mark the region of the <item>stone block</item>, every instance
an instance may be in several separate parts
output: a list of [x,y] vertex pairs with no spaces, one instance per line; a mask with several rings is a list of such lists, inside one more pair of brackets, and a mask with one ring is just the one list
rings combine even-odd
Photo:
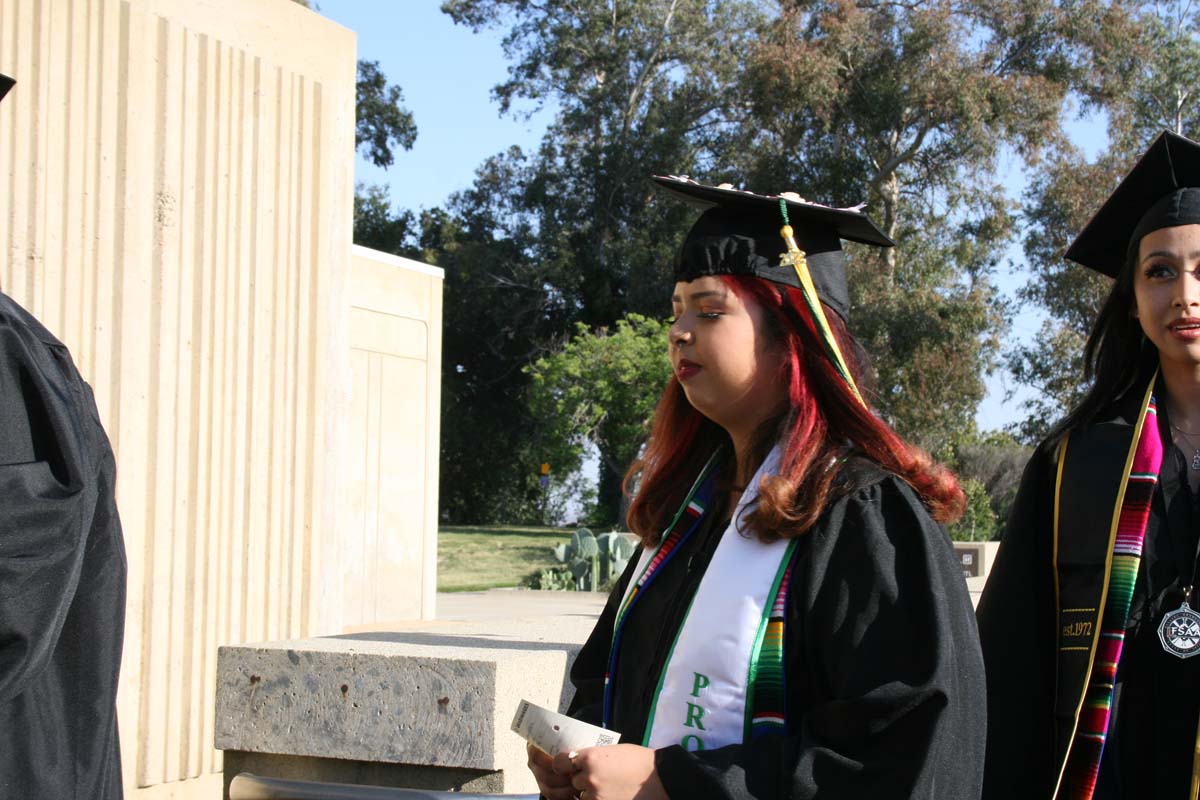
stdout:
[[417,765],[438,769],[500,774],[504,792],[537,791],[526,767],[525,743],[508,728],[521,698],[552,708],[564,706],[568,693],[567,673],[590,624],[565,632],[545,623],[489,621],[400,632],[373,632],[220,648],[218,656],[215,741],[220,750],[387,764]]

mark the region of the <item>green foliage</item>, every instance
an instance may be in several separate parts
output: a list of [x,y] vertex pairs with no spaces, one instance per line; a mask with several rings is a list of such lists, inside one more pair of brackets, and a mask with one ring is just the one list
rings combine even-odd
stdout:
[[996,361],[1005,309],[990,278],[998,252],[1010,228],[1008,216],[1000,208],[983,221],[955,226],[946,218],[921,221],[901,234],[902,245],[895,269],[895,281],[904,291],[883,291],[874,276],[879,261],[869,256],[856,258],[851,272],[853,307],[850,326],[873,360],[877,375],[877,391],[870,396],[874,407],[903,435],[945,460],[956,442],[973,434],[975,410],[987,391],[983,378]]
[[359,60],[357,66],[356,118],[355,139],[356,148],[366,146],[369,159],[377,166],[388,168],[393,162],[393,147],[411,149],[417,136],[417,128],[412,114],[402,106],[403,94],[399,86],[387,84],[386,76],[380,71],[378,62]]
[[549,459],[557,477],[568,473],[535,448],[541,426],[525,405],[525,394],[529,381],[522,369],[569,325],[560,305],[545,292],[540,266],[528,258],[521,247],[522,232],[512,230],[507,236],[492,223],[486,201],[490,179],[503,180],[484,166],[476,189],[454,199],[451,211],[435,210],[422,215],[420,244],[425,260],[445,269],[440,507],[447,519],[460,522],[541,521],[546,511],[545,496],[538,484],[538,466]]
[[917,3],[862,3],[822,2],[789,4],[756,41],[741,81],[754,123],[743,129],[741,168],[750,186],[796,187],[802,195],[844,205],[863,200],[898,247],[881,251],[853,250],[851,327],[863,341],[878,370],[877,408],[902,434],[945,456],[958,438],[972,433],[974,412],[984,393],[984,376],[994,369],[1007,312],[989,278],[1014,231],[1014,218],[999,184],[998,157],[1005,143],[1032,157],[1059,139],[1059,113],[1075,68],[1063,36],[1074,17],[1048,2],[956,2],[931,0]]
[[1139,152],[1164,128],[1182,134],[1200,129],[1200,99],[1197,92],[1197,76],[1200,70],[1200,12],[1190,0],[1167,0],[1163,2],[1137,2],[1113,4],[1107,8],[1090,40],[1090,69],[1078,87],[1088,106],[1104,110],[1108,115],[1110,139],[1117,153],[1131,154]]
[[[505,28],[504,48],[510,60],[509,77],[493,90],[503,112],[518,113],[518,105],[551,106],[557,112],[536,153],[507,152],[493,159],[489,168],[508,177],[487,200],[496,229],[520,231],[523,255],[540,270],[540,288],[562,311],[569,322],[558,329],[557,337],[577,320],[594,329],[613,325],[628,311],[654,316],[665,312],[671,286],[670,267],[675,246],[693,214],[677,203],[658,203],[646,179],[651,174],[695,172],[725,146],[744,106],[735,79],[762,12],[753,0],[647,0],[631,3],[506,0],[447,0],[442,7],[456,22],[474,28]],[[598,505],[610,513],[620,505],[620,473],[626,456],[608,451],[607,441],[599,443],[603,466],[598,487]]]
[[590,326],[611,325],[626,311],[646,313],[665,307],[671,249],[687,214],[681,208],[666,216],[651,208],[647,175],[691,171],[724,135],[739,105],[735,76],[760,14],[757,4],[746,0],[643,0],[631,3],[506,0],[446,0],[441,8],[457,22],[475,29],[505,27],[504,49],[511,62],[508,79],[493,89],[503,112],[512,112],[514,101],[531,101],[535,107],[550,104],[558,111],[522,185],[510,186],[512,212],[535,221],[537,260],[561,267],[561,280],[555,284],[578,310],[578,318]]
[[421,253],[414,240],[417,229],[417,222],[411,211],[393,209],[385,187],[358,183],[356,187],[354,202],[354,243],[392,254],[410,258],[419,258]]
[[1112,283],[1110,279],[1062,259],[1065,248],[1107,196],[1113,177],[1131,165],[1107,155],[1092,165],[1074,148],[1063,148],[1032,181],[1025,197],[1027,225],[1024,246],[1032,279],[1017,292],[1020,301],[1042,307],[1047,317],[1033,343],[1016,346],[1006,356],[1009,368],[1019,384],[1037,389],[1039,393],[1024,404],[1030,415],[1019,425],[1019,434],[1028,443],[1042,438],[1053,424],[1081,399],[1086,388],[1083,379],[1082,351],[1090,328]]
[[[635,459],[661,391],[671,373],[667,352],[666,323],[631,313],[612,327],[590,332],[585,324],[577,322],[575,336],[555,351],[540,358],[525,369],[531,379],[528,394],[530,411],[540,424],[537,438],[539,457],[570,473],[578,469],[586,443],[594,443],[602,455],[602,468],[619,477]],[[618,520],[620,509],[615,504],[600,509],[598,517],[608,525]]]
[[527,576],[522,580],[521,585],[526,588],[538,590],[563,591],[572,591],[576,590],[575,579],[567,567],[542,569]]
[[1032,448],[1021,444],[1011,434],[992,432],[985,436],[961,442],[956,448],[952,463],[954,469],[961,480],[982,486],[986,493],[997,530],[1006,522],[1013,504],[1025,466],[1032,454]]
[[553,547],[554,558],[564,566],[558,569],[544,570],[526,577],[524,585],[540,589],[573,589],[581,591],[608,591],[624,571],[636,548],[631,534],[612,532],[596,535],[586,528],[580,528],[572,537],[570,541]]
[[980,482],[972,478],[968,478],[961,483],[967,498],[967,505],[963,517],[948,527],[949,536],[956,541],[989,541],[996,537],[1000,526],[992,507],[986,487]]

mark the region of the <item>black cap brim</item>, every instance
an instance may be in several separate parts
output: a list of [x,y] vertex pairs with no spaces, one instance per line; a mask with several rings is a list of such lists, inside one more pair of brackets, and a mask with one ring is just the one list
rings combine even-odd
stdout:
[[836,208],[777,195],[761,195],[736,189],[704,185],[677,176],[652,176],[652,180],[671,195],[701,210],[716,207],[744,210],[751,213],[778,214],[780,199],[786,202],[792,226],[807,226],[825,228],[836,232],[841,239],[872,245],[889,247],[895,244],[862,210],[854,208]]
[[1134,234],[1145,214],[1163,198],[1182,188],[1200,187],[1200,144],[1170,132],[1163,132],[1151,145],[1082,230],[1065,253],[1065,257],[1084,266],[1115,278],[1121,271]]
[[0,100],[2,100],[15,84],[15,80],[8,76],[0,73]]

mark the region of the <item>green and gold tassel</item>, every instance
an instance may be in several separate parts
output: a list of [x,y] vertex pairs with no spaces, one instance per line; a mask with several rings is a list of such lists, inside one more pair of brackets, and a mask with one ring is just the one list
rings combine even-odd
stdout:
[[829,357],[860,403],[866,405],[852,377],[832,331],[813,283],[804,252],[797,246],[789,219],[786,200],[780,199],[779,203],[784,224],[780,231],[788,251],[781,256],[780,264],[793,266],[799,280],[801,291]]

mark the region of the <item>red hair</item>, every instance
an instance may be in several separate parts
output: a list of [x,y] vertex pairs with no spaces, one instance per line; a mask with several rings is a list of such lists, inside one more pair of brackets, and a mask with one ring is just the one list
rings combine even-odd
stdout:
[[[961,516],[966,500],[954,476],[920,449],[903,441],[887,424],[860,403],[825,352],[800,291],[748,276],[721,276],[743,300],[752,300],[764,310],[764,324],[781,358],[782,379],[788,390],[788,409],[765,425],[758,435],[756,454],[761,459],[777,440],[782,444],[780,473],[761,482],[757,506],[743,521],[763,541],[799,536],[813,527],[831,500],[847,453],[856,452],[909,483],[938,522],[950,522]],[[625,490],[639,484],[627,514],[627,524],[646,544],[655,545],[706,460],[730,438],[723,429],[692,407],[673,374],[657,406],[644,452],[625,475]],[[839,316],[828,311],[827,319],[849,368],[861,390],[861,365],[855,355],[856,345]]]

